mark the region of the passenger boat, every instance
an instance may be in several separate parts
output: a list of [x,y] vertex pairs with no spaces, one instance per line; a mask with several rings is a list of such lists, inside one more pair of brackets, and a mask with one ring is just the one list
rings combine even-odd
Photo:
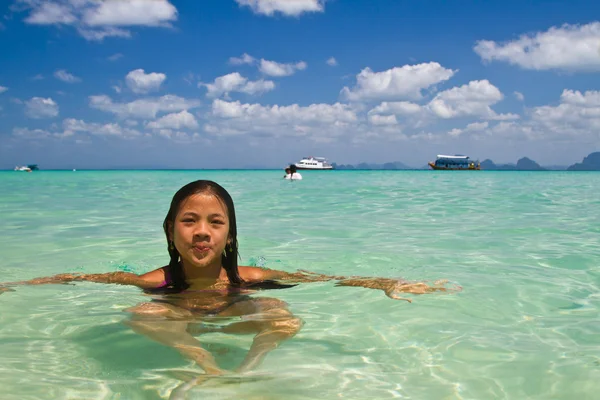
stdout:
[[294,164],[298,170],[334,170],[333,166],[323,157],[316,157],[311,156],[302,158],[299,162]]
[[429,162],[428,164],[432,169],[437,170],[480,170],[480,163],[477,161],[472,161],[468,156],[460,155],[437,155],[436,162]]

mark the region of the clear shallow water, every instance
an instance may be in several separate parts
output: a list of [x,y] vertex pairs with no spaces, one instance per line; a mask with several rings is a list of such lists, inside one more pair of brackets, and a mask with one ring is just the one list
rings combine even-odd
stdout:
[[[462,293],[413,296],[413,304],[389,299],[380,291],[318,283],[258,294],[286,300],[291,311],[305,322],[301,332],[270,353],[259,368],[243,376],[213,378],[183,393],[189,399],[369,399],[593,399],[600,388],[600,173],[575,173],[386,171],[376,172],[340,171],[303,173],[303,182],[283,181],[283,171],[187,171],[57,172],[41,171],[33,173],[0,172],[0,281],[13,281],[65,272],[102,272],[125,270],[142,273],[168,263],[162,222],[174,191],[195,179],[214,179],[229,190],[236,204],[242,265],[262,262],[268,267],[290,271],[302,268],[324,273],[428,280],[447,279],[464,287]],[[184,382],[202,371],[174,351],[138,335],[122,323],[128,316],[123,309],[149,300],[134,288],[87,283],[25,287],[0,295],[0,386],[3,399],[166,399]],[[201,337],[223,367],[232,367],[241,362],[253,337],[212,334]]]

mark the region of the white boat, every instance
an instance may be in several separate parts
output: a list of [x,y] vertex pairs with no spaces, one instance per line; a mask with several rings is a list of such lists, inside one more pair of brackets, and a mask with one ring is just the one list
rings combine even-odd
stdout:
[[300,162],[294,163],[298,170],[334,170],[333,166],[323,157],[316,157],[310,156],[302,158]]
[[30,172],[32,171],[31,168],[30,168],[26,166],[16,166],[14,169],[15,171]]

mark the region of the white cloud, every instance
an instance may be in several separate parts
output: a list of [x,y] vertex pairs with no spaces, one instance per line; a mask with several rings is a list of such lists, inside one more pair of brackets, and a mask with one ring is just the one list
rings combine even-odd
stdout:
[[22,139],[40,139],[50,137],[51,133],[45,130],[39,129],[31,129],[27,128],[15,127],[12,132],[13,136]]
[[293,75],[295,72],[306,69],[307,65],[305,62],[301,61],[297,63],[288,63],[288,64],[272,61],[261,59],[259,69],[263,74],[276,77],[280,77]]
[[21,3],[30,3],[32,10],[28,17],[25,19],[25,23],[42,25],[57,24],[64,24],[69,25],[75,23],[77,19],[68,3],[64,3],[45,1],[27,2],[22,0]]
[[137,26],[162,27],[170,27],[172,22],[177,21],[177,9],[167,0],[66,0],[15,0],[22,10],[29,10],[29,14],[25,19],[25,23],[40,25],[67,25],[75,27],[85,39],[90,40],[100,41],[107,37],[131,37],[131,32],[123,28]]
[[211,144],[210,142],[197,133],[189,134],[186,132],[169,129],[161,129],[156,132],[158,135],[170,140],[176,143],[187,144],[192,143],[196,143],[200,142],[203,146],[207,146]]
[[567,104],[579,106],[592,108],[596,107],[600,107],[600,91],[587,91],[583,93],[577,91],[569,90],[565,89],[561,95],[561,102]]
[[561,103],[557,106],[543,106],[534,108],[531,113],[531,120],[545,132],[569,136],[576,136],[581,135],[585,136],[594,135],[599,138],[598,132],[600,131],[600,91],[587,91],[583,93],[571,90],[564,90],[561,96]]
[[170,22],[177,20],[177,10],[168,0],[128,0],[126,1],[102,1],[97,8],[87,8],[83,14],[83,19],[84,23],[90,26],[170,26]]
[[453,129],[449,132],[448,133],[450,136],[457,137],[464,133],[471,132],[469,133],[476,132],[481,132],[485,131],[489,127],[489,123],[486,121],[482,122],[477,122],[468,124],[465,129],[456,129],[458,128]]
[[240,87],[240,92],[246,93],[252,95],[261,94],[274,89],[276,84],[272,81],[260,79],[256,81],[248,81],[241,89]]
[[7,91],[8,89],[7,87],[1,86],[0,87],[0,93],[3,93]]
[[243,104],[238,101],[234,102],[228,102],[218,99],[213,101],[212,111],[213,115],[223,118],[234,118],[251,119],[276,122],[326,122],[331,123],[337,121],[353,122],[357,119],[356,114],[350,109],[348,105],[337,103],[332,105],[328,104],[314,104],[304,107],[296,104],[288,106],[265,106],[258,104]]
[[108,57],[107,56],[107,60],[113,62],[118,60],[122,58],[123,56],[123,54],[121,53],[116,53],[112,55]]
[[59,113],[59,108],[56,102],[49,98],[34,97],[29,100],[25,102],[25,114],[31,118],[39,119],[44,118],[49,118],[56,117]]
[[77,77],[63,69],[64,70],[59,70],[55,71],[54,76],[55,78],[68,83],[74,83],[81,82],[81,79]]
[[524,95],[520,92],[516,91],[513,93],[516,99],[520,101],[524,101]]
[[472,81],[467,84],[438,93],[433,100],[428,104],[429,109],[439,118],[454,118],[464,116],[494,117],[497,114],[489,107],[503,99],[503,96],[499,89],[486,80]]
[[180,130],[185,128],[190,129],[195,129],[199,126],[197,121],[193,114],[189,113],[186,109],[178,113],[173,113],[166,115],[155,121],[149,122],[146,126],[147,128],[155,130],[164,129],[171,129]]
[[369,114],[368,117],[369,122],[374,125],[396,125],[399,123],[398,122],[395,115],[387,115]]
[[274,15],[276,13],[280,13],[286,16],[298,16],[304,13],[313,12],[323,12],[325,0],[234,0],[241,6],[247,6],[251,8],[254,13],[270,16]]
[[229,63],[233,65],[253,64],[256,60],[255,58],[251,56],[246,53],[245,53],[240,57],[232,57],[229,59]]
[[402,67],[397,67],[381,72],[374,72],[368,67],[362,70],[356,77],[357,81],[355,88],[344,87],[341,92],[342,96],[349,100],[357,101],[366,100],[374,100],[388,98],[420,98],[422,90],[438,83],[448,80],[454,75],[455,71],[444,68],[438,63],[433,62],[414,65],[406,65]]
[[372,109],[368,114],[392,114],[405,116],[408,115],[414,115],[419,114],[423,112],[423,107],[418,104],[410,102],[403,101],[401,102],[383,102],[379,105]]
[[121,118],[155,119],[158,114],[165,113],[169,113],[192,109],[201,105],[200,101],[192,99],[187,99],[172,95],[167,95],[157,98],[149,98],[139,99],[129,103],[115,103],[109,96],[103,95],[89,96],[89,103],[91,108],[97,109],[114,114]]
[[489,107],[502,100],[503,96],[499,89],[486,80],[472,81],[467,84],[440,92],[428,103],[424,105],[404,101],[400,102],[383,102],[369,111],[368,115],[370,119],[375,115],[386,116],[393,115],[408,118],[416,126],[431,122],[435,119],[448,119],[462,117],[476,117],[491,120],[507,120],[518,119],[519,115],[511,114],[498,114]]
[[236,72],[216,78],[214,82],[209,84],[199,83],[199,87],[203,86],[207,88],[207,97],[219,97],[223,95],[227,96],[230,92],[241,92],[253,95],[262,93],[273,90],[275,86],[274,82],[266,80],[251,81]]
[[338,64],[337,60],[333,57],[331,57],[325,62],[330,66],[337,66]]
[[489,62],[496,60],[507,62],[525,69],[542,70],[556,69],[574,71],[600,71],[600,22],[593,22],[585,25],[573,25],[565,24],[560,27],[553,27],[545,32],[539,32],[533,35],[523,35],[517,40],[502,43],[486,40],[481,40],[476,43],[474,50],[484,61]]
[[91,29],[79,28],[78,29],[79,34],[87,40],[90,41],[103,41],[107,37],[112,37],[131,38],[131,32],[123,29],[112,27],[103,27],[103,28],[92,30]]
[[159,90],[161,85],[164,81],[166,79],[166,75],[163,73],[154,73],[154,72],[146,74],[143,69],[136,69],[128,73],[125,78],[127,86],[135,93],[140,94],[145,94],[150,92]]
[[205,131],[214,135],[235,135],[248,133],[260,136],[302,136],[315,141],[328,141],[348,133],[349,126],[357,124],[357,115],[347,104],[312,104],[308,106],[300,106],[296,104],[285,106],[274,105],[268,106],[257,104],[245,104],[238,102],[229,102],[217,99],[213,101],[210,123],[205,126]]
[[88,123],[82,120],[70,118],[63,120],[62,129],[53,124],[52,131],[39,129],[17,128],[13,128],[13,135],[23,139],[38,139],[54,137],[55,138],[65,138],[72,137],[78,134],[85,133],[97,136],[110,136],[128,138],[140,136],[140,132],[129,128],[125,128],[116,123],[98,124],[100,123]]
[[132,137],[140,136],[142,134],[138,131],[133,129],[123,127],[116,123],[98,124],[100,123],[88,123],[84,121],[71,118],[63,120],[63,132],[55,135],[57,136],[64,137],[74,136],[77,133],[87,133],[92,135],[101,136]]
[[570,90],[564,90],[561,96],[561,103],[556,106],[547,105],[533,108],[528,114],[528,118],[520,121],[500,122],[493,126],[485,122],[479,122],[467,125],[466,129],[454,129],[447,133],[451,136],[458,136],[467,132],[475,132],[479,135],[484,134],[505,139],[539,141],[558,143],[567,143],[588,144],[592,146],[597,146],[600,139],[598,132],[600,131],[600,91],[592,91],[582,92]]
[[44,78],[45,77],[41,74],[38,74],[34,76],[30,79],[33,81],[43,80]]

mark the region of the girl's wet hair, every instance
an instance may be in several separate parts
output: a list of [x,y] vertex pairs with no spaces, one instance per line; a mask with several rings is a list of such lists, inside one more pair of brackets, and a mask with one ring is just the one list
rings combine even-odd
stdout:
[[237,230],[235,211],[233,201],[228,192],[221,186],[213,181],[205,180],[197,180],[186,185],[177,191],[173,197],[168,213],[163,224],[163,228],[167,238],[168,250],[170,257],[168,269],[171,276],[174,291],[181,291],[186,289],[190,286],[186,282],[185,275],[182,266],[179,261],[180,255],[170,239],[173,232],[176,217],[183,202],[191,196],[197,194],[209,194],[213,195],[221,201],[225,207],[229,221],[228,243],[225,248],[225,253],[222,257],[222,265],[226,272],[230,283],[235,286],[241,286],[244,282],[240,276],[238,268],[238,253]]

